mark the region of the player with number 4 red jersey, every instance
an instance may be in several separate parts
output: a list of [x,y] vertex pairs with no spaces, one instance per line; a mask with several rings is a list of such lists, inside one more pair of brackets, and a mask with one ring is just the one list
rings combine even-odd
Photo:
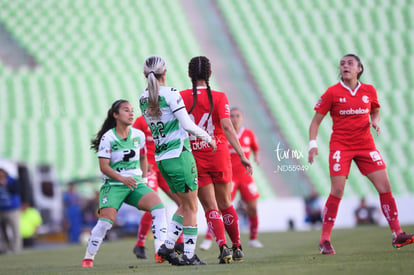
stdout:
[[[231,166],[230,155],[227,143],[229,141],[238,154],[246,172],[251,174],[251,164],[244,154],[230,119],[230,109],[227,97],[224,93],[210,89],[209,80],[211,73],[211,65],[209,59],[203,55],[191,59],[188,69],[189,76],[192,82],[192,89],[181,91],[181,95],[190,116],[199,127],[204,129],[216,140],[217,150],[214,154],[207,144],[194,136],[190,136],[191,147],[197,165],[199,190],[198,197],[204,209],[209,229],[213,232],[220,250],[219,263],[228,263],[232,261],[243,261],[244,257],[241,246],[238,222],[238,217],[231,200]],[[233,244],[233,256],[227,245],[224,229],[228,232]]]
[[376,90],[373,86],[361,83],[359,79],[365,69],[359,57],[353,54],[348,54],[341,58],[339,69],[341,77],[340,82],[328,88],[318,101],[314,108],[316,112],[312,120],[309,130],[309,153],[308,160],[312,164],[318,152],[316,139],[319,126],[326,114],[330,112],[333,123],[330,145],[329,164],[331,179],[331,192],[324,206],[322,231],[319,246],[321,254],[336,254],[331,242],[331,232],[335,222],[339,205],[342,197],[352,161],[354,161],[362,174],[370,180],[379,193],[381,208],[391,230],[393,247],[398,248],[414,242],[414,235],[403,232],[399,224],[397,207],[392,193],[391,186],[386,169],[386,165],[376,147],[370,131],[371,127],[376,131],[377,135],[381,134],[379,125],[380,113]]

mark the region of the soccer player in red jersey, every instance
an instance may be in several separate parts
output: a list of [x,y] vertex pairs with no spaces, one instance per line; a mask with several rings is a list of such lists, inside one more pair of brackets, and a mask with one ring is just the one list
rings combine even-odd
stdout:
[[312,164],[318,152],[316,139],[320,123],[329,111],[333,121],[330,143],[329,165],[331,180],[331,191],[324,207],[322,232],[319,245],[322,254],[336,254],[331,242],[331,233],[337,214],[339,204],[344,192],[345,183],[348,176],[351,163],[353,159],[362,173],[370,180],[378,192],[382,211],[389,224],[392,234],[392,244],[396,249],[414,242],[414,235],[403,232],[399,224],[397,207],[391,190],[391,186],[384,161],[376,147],[369,128],[373,126],[378,136],[380,132],[379,120],[380,120],[379,104],[375,88],[371,85],[361,83],[359,79],[364,69],[359,57],[353,54],[347,54],[341,59],[339,68],[341,77],[340,82],[328,88],[318,101],[314,108],[316,112],[310,125],[309,134],[309,153],[308,160]]
[[[241,246],[237,214],[232,204],[231,195],[231,180],[232,176],[230,155],[227,141],[231,144],[239,157],[246,173],[252,174],[251,164],[244,154],[230,119],[230,110],[227,96],[222,92],[211,90],[209,83],[211,72],[211,65],[209,59],[203,55],[190,59],[188,72],[192,82],[192,88],[180,92],[190,116],[198,126],[205,129],[209,134],[215,138],[218,150],[213,154],[207,143],[193,136],[190,136],[191,147],[197,164],[199,189],[198,194],[199,199],[204,209],[209,229],[213,232],[220,250],[219,263],[228,263],[232,260],[241,261],[245,258]],[[226,242],[224,229],[228,232],[232,242],[233,256],[230,252]]]
[[[252,176],[244,172],[244,168],[240,161],[240,159],[235,150],[234,150],[229,143],[229,148],[231,156],[232,172],[232,186],[231,199],[234,200],[238,190],[240,191],[242,201],[246,203],[247,209],[247,214],[250,226],[250,237],[249,246],[259,248],[264,247],[258,239],[257,240],[258,232],[257,199],[261,196],[260,195]],[[246,157],[248,160],[252,151],[253,153],[254,159],[257,164],[259,164],[259,147],[257,143],[255,134],[249,129],[243,127],[243,118],[241,110],[235,107],[231,109],[230,116],[232,124],[237,134],[241,146]],[[203,250],[207,250],[211,247],[212,233],[209,229],[201,246],[199,247]]]
[[[143,116],[139,116],[134,122],[133,127],[140,130],[144,132],[146,140],[147,153],[148,167],[149,169],[147,181],[147,185],[155,191],[158,191],[158,186],[179,206],[181,202],[177,194],[172,193],[167,183],[161,174],[156,164],[155,157],[155,146],[153,138],[150,129]],[[137,238],[137,242],[133,250],[133,251],[137,258],[143,259],[147,258],[145,251],[145,243],[146,237],[148,233],[151,228],[152,222],[152,216],[150,212],[145,212],[142,217],[140,223],[138,230]],[[183,239],[182,233],[176,243],[176,249],[182,253],[183,247]],[[160,263],[164,261],[160,256],[155,253],[155,261]]]

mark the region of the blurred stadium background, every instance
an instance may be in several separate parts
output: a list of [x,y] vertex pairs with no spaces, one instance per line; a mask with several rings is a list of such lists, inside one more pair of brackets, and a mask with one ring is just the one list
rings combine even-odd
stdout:
[[[120,98],[130,100],[139,116],[138,97],[146,86],[141,64],[148,55],[162,55],[167,62],[167,84],[181,90],[190,87],[191,83],[187,75],[187,65],[191,57],[204,54],[212,60],[213,74],[212,88],[227,92],[231,106],[238,106],[244,111],[245,126],[256,131],[261,148],[261,166],[255,166],[255,177],[264,200],[277,198],[280,202],[290,197],[304,198],[313,188],[323,196],[329,194],[328,145],[331,128],[330,117],[326,118],[321,126],[318,139],[320,153],[316,163],[310,168],[307,163],[308,127],[314,113],[313,106],[327,87],[337,82],[339,60],[344,54],[354,53],[360,56],[365,68],[362,82],[373,84],[377,89],[382,109],[382,135],[374,138],[388,166],[395,196],[414,194],[414,117],[410,109],[414,104],[412,93],[414,85],[414,1],[408,0],[186,0],[2,0],[0,7],[0,158],[26,164],[37,171],[46,169],[58,185],[62,186],[71,181],[90,179],[99,176],[96,156],[89,148],[89,142],[100,126],[111,103]],[[376,192],[353,165],[344,196],[351,198],[372,195],[376,200]],[[285,159],[278,159],[276,148],[285,155]]]

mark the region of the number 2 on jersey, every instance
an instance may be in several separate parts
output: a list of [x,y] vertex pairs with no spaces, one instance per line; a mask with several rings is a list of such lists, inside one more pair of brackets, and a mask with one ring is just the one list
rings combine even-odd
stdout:
[[155,139],[159,139],[161,135],[162,139],[163,138],[165,137],[165,133],[163,132],[164,128],[164,123],[159,121],[160,122],[154,123],[150,123],[150,129],[153,135],[154,140]]

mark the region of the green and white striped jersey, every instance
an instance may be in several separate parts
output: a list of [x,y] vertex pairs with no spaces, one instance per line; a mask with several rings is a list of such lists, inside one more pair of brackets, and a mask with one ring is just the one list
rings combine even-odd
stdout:
[[180,126],[179,122],[174,113],[179,110],[185,108],[185,106],[182,98],[178,91],[174,88],[164,86],[160,86],[159,91],[159,104],[161,112],[161,118],[156,118],[150,117],[146,114],[146,110],[149,104],[148,101],[148,90],[144,91],[140,98],[140,109],[151,131],[155,145],[155,160],[158,161],[165,159],[175,158],[180,156],[184,146],[189,152],[191,150],[188,133]]
[[[129,137],[125,140],[120,138],[117,134],[114,127],[107,131],[102,137],[100,141],[98,153],[98,157],[110,159],[110,167],[118,173],[125,177],[133,177],[138,181],[141,179],[142,173],[140,166],[140,151],[145,145],[145,134],[140,130],[130,127],[129,130]],[[113,184],[123,184],[118,181],[116,181],[108,177],[104,173],[102,176],[104,181]]]

